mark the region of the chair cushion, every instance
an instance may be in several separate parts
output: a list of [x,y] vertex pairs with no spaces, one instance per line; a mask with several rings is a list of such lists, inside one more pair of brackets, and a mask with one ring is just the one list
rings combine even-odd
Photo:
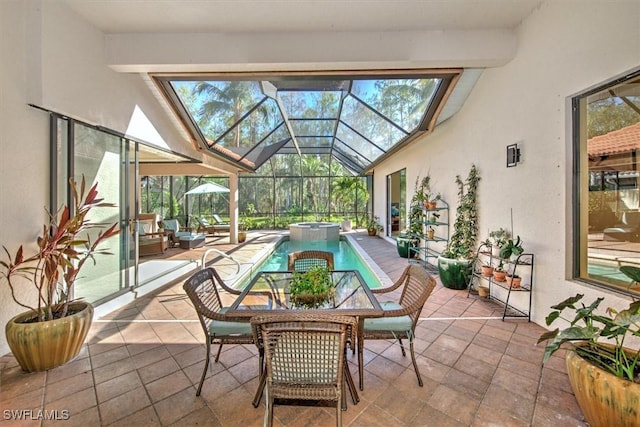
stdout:
[[[410,331],[412,327],[412,320],[410,316],[406,315],[402,316],[387,317],[371,318],[364,319],[364,330],[390,331]],[[395,310],[402,309],[402,306],[394,302],[384,302],[380,304],[383,310]]]
[[[245,335],[252,335],[251,323],[247,322],[223,321],[213,320],[209,327],[209,333],[213,336]],[[227,312],[228,307],[224,307],[218,312],[223,313]]]

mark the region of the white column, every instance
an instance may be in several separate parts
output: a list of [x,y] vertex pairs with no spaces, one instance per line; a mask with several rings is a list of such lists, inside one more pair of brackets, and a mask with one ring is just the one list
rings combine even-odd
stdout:
[[229,236],[231,244],[238,244],[238,237],[237,239],[238,232],[238,216],[239,212],[238,207],[238,174],[229,174],[229,187],[230,191],[229,196],[229,206],[230,228],[230,232]]

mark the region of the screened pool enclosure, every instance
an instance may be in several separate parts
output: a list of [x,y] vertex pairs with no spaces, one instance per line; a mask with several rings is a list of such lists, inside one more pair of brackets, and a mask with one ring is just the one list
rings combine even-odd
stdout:
[[[176,76],[162,75],[154,76],[182,122],[199,146],[217,157],[239,167],[239,210],[242,222],[250,228],[285,228],[289,223],[310,220],[337,221],[347,218],[362,226],[371,215],[372,181],[370,174],[376,164],[416,137],[432,130],[436,124],[452,115],[456,107],[442,112],[444,103],[461,75],[461,70],[412,70],[408,72],[383,71],[351,73],[266,73],[261,75],[236,73]],[[146,177],[142,194],[142,210],[155,211],[165,217],[176,217],[191,223],[195,217],[217,213],[225,217],[229,209],[228,200],[222,195],[183,196],[185,192],[205,181],[227,185],[224,177]]]

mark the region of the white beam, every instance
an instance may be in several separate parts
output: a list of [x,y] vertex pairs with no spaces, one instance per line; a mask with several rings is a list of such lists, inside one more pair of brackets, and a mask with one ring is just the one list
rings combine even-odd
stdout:
[[465,67],[481,68],[502,66],[514,58],[517,45],[516,33],[511,30],[492,30],[458,31],[445,31],[338,32],[240,33],[193,33],[113,34],[105,36],[107,61],[113,70],[124,72],[173,72],[326,70]]

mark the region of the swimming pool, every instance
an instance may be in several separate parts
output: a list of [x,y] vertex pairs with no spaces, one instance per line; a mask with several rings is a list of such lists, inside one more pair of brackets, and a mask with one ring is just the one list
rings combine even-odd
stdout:
[[370,288],[378,288],[382,286],[381,281],[357,252],[353,248],[346,239],[342,237],[337,241],[291,241],[286,238],[281,240],[269,256],[255,271],[286,271],[288,268],[288,253],[300,250],[318,250],[329,251],[334,254],[334,266],[336,270],[358,270]]

